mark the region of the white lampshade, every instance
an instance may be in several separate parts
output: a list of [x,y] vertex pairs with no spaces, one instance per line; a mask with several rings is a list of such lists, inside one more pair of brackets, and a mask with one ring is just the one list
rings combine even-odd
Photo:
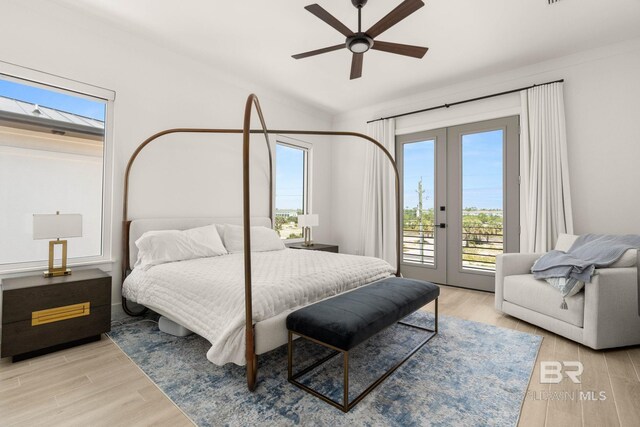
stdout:
[[298,218],[298,225],[301,227],[314,227],[319,225],[319,215],[317,214],[308,214],[306,215],[299,215]]
[[82,237],[82,214],[33,214],[33,240],[44,239],[52,239],[72,237]]

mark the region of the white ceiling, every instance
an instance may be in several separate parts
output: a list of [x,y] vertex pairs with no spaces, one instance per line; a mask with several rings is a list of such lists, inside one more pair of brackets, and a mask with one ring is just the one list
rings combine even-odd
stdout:
[[[293,60],[290,55],[341,43],[345,40],[341,34],[305,10],[303,6],[317,2],[353,30],[357,25],[357,12],[349,0],[194,0],[186,1],[164,0],[57,0],[69,7],[78,8],[168,47],[189,54],[254,83],[267,86],[320,108],[337,113],[440,86],[488,75],[624,40],[640,37],[640,0],[561,0],[549,6],[547,0],[424,0],[427,5],[377,38],[386,41],[426,46],[431,49],[422,60],[375,51],[365,53],[363,78],[349,81],[351,55],[346,49],[300,60]],[[368,28],[402,1],[400,0],[370,0],[363,10],[363,29]]]

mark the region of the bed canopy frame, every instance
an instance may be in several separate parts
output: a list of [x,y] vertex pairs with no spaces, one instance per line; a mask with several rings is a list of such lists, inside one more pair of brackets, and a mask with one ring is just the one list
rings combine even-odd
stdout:
[[[255,351],[255,331],[253,319],[252,302],[251,236],[250,231],[251,220],[250,185],[250,134],[264,134],[269,157],[269,216],[273,225],[274,221],[273,212],[273,164],[271,146],[269,138],[269,134],[299,135],[340,136],[361,138],[373,144],[383,152],[393,168],[395,179],[396,231],[396,276],[400,276],[401,242],[401,223],[403,215],[401,210],[399,190],[399,174],[396,162],[390,152],[378,141],[366,135],[353,132],[296,130],[268,130],[258,98],[255,94],[250,94],[245,102],[243,129],[174,128],[158,132],[148,138],[138,146],[129,159],[125,172],[124,183],[123,220],[122,283],[131,270],[129,251],[129,237],[131,222],[128,211],[130,172],[136,159],[143,149],[151,143],[164,135],[184,133],[217,134],[242,134],[243,201],[244,263],[245,303],[245,312],[246,372],[248,389],[253,392],[256,388],[258,363]],[[122,296],[122,306],[127,315],[136,316],[142,315],[147,311],[146,307],[137,312],[127,307],[127,300]],[[251,120],[254,107],[261,125],[261,129],[251,129]]]

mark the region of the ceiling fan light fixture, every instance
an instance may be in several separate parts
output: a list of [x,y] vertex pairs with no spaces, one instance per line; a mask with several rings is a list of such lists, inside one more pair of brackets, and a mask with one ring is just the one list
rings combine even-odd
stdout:
[[367,30],[362,31],[362,9],[366,4],[368,0],[350,0],[358,12],[358,22],[357,31],[353,31],[318,4],[305,5],[306,10],[342,34],[346,39],[345,43],[314,50],[291,56],[295,59],[300,59],[314,56],[347,48],[352,54],[350,80],[361,78],[364,53],[371,49],[416,58],[423,58],[429,48],[418,46],[386,42],[378,40],[374,41],[381,34],[421,8],[425,5],[423,0],[404,0],[396,7]]
[[347,38],[346,45],[349,50],[354,53],[358,53],[359,54],[367,52],[373,45],[374,41],[369,37],[363,34]]

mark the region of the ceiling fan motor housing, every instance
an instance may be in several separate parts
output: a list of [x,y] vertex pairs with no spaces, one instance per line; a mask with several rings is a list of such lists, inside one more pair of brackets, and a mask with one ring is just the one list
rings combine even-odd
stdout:
[[374,45],[374,40],[363,32],[359,32],[350,37],[347,37],[346,42],[346,46],[351,52],[356,53],[363,53],[369,50]]

